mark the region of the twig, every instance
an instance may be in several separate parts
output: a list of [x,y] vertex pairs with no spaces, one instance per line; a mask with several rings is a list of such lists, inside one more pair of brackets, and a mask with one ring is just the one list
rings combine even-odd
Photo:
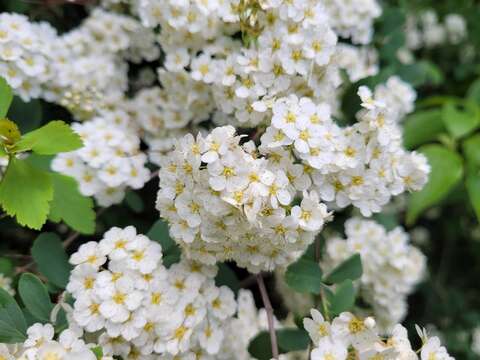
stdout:
[[240,288],[247,288],[254,284],[257,280],[255,275],[251,275],[246,278],[242,280],[241,280],[239,284]]
[[272,354],[274,359],[279,359],[279,353],[277,339],[275,330],[274,325],[273,310],[263,278],[261,273],[256,275],[258,285],[261,295],[264,306],[266,311],[270,336],[272,350]]
[[157,170],[153,172],[150,177],[149,181],[150,181],[155,178],[158,177],[159,173],[159,170]]

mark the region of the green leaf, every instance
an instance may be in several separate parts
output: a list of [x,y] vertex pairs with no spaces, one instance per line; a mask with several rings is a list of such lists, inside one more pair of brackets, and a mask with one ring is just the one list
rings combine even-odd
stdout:
[[329,310],[333,315],[337,315],[342,312],[350,310],[354,306],[356,293],[353,283],[350,279],[345,280],[337,286],[334,293],[329,293],[327,298],[329,305]]
[[248,347],[248,351],[255,359],[262,360],[269,360],[273,358],[271,347],[271,343],[269,333],[265,331],[262,331],[253,338],[250,342]]
[[467,97],[469,100],[473,101],[479,105],[480,105],[480,79],[478,79],[472,83],[469,88],[467,92]]
[[477,216],[478,221],[480,222],[480,173],[475,173],[477,174],[471,174],[467,177],[466,182],[466,186],[470,200],[471,203],[474,209]]
[[322,272],[319,264],[314,261],[304,258],[300,258],[299,260],[288,267],[285,276],[285,280],[288,286],[297,292],[318,294],[320,293],[321,285]]
[[462,145],[464,154],[467,161],[472,168],[480,167],[480,134],[477,134],[465,140]]
[[[294,351],[307,350],[310,340],[307,332],[303,329],[289,328],[276,330],[277,340],[280,354]],[[270,338],[270,334],[266,331],[262,331],[253,338],[250,343],[248,349],[249,353],[255,358],[259,360],[268,360],[272,359],[272,355]]]
[[93,348],[90,350],[94,353],[97,358],[98,359],[102,359],[103,355],[103,350],[101,346],[98,346]]
[[480,123],[480,119],[478,115],[478,111],[471,109],[470,110],[466,108],[462,110],[456,106],[452,103],[446,103],[442,109],[442,120],[450,134],[455,138],[460,138],[468,134],[477,128]]
[[22,343],[26,338],[26,331],[27,325],[23,314],[20,308],[12,296],[6,292],[3,288],[0,288],[0,343]]
[[390,231],[399,226],[399,223],[396,214],[387,213],[383,212],[384,213],[380,213],[374,214],[372,218],[377,222],[383,226],[387,231]]
[[28,311],[36,318],[44,323],[48,323],[50,320],[50,314],[53,308],[53,305],[51,301],[46,288],[42,282],[34,275],[29,273],[25,273],[21,275],[18,286],[19,295]]
[[427,84],[440,85],[444,80],[444,76],[439,67],[433,63],[428,61],[419,61],[419,62],[412,64],[403,65],[399,66],[396,72],[403,80],[411,84],[412,86],[417,87]]
[[442,115],[441,110],[437,109],[432,110],[418,111],[406,118],[404,128],[404,144],[407,149],[413,149],[425,143],[435,140],[439,134],[445,131],[445,127],[442,121]]
[[68,257],[62,245],[60,238],[55,233],[41,233],[34,242],[31,251],[32,256],[41,274],[42,274],[53,284],[63,289],[66,287],[70,274],[72,268],[68,261]]
[[14,266],[11,260],[7,258],[3,257],[1,258],[0,259],[0,273],[4,275],[9,277],[14,275]]
[[180,249],[173,239],[169,236],[169,229],[167,223],[159,219],[152,227],[147,234],[150,239],[156,241],[160,243],[162,247],[163,257],[163,263],[168,269],[172,264],[177,263],[180,259],[181,252]]
[[30,101],[24,102],[19,96],[15,96],[12,102],[8,112],[8,118],[12,120],[17,124],[20,129],[22,133],[26,133],[35,129],[39,127],[42,122],[43,115],[42,110],[42,106],[40,100],[31,99]]
[[53,198],[53,186],[51,177],[49,173],[35,168],[26,162],[15,158],[11,158],[5,174],[0,184],[0,204],[7,214],[11,216],[16,216],[17,221],[22,225],[39,230],[46,221],[50,207],[49,203]]
[[4,118],[5,117],[7,113],[13,98],[13,94],[11,88],[6,81],[6,80],[1,77],[0,78],[0,118]]
[[215,278],[215,282],[216,286],[220,286],[224,285],[228,287],[236,294],[237,294],[240,288],[240,283],[236,274],[227,264],[223,263],[217,264],[218,268],[218,272]]
[[73,178],[55,173],[52,173],[53,184],[54,188],[54,196],[51,205],[51,209],[49,217],[52,221],[57,222],[63,221],[72,228],[77,231],[84,234],[93,234],[95,231],[95,219],[96,215],[94,209],[94,204],[91,198],[83,196],[79,191],[77,182]]
[[42,127],[26,134],[18,141],[15,147],[15,151],[19,152],[31,150],[36,153],[42,155],[52,155],[63,152],[67,152],[76,150],[82,147],[83,143],[79,135],[74,132],[69,126],[62,121],[53,121]]
[[296,328],[284,328],[276,331],[278,343],[281,352],[285,353],[295,351],[306,350],[310,342],[310,339],[308,334],[305,330]]
[[361,277],[363,271],[361,258],[359,253],[353,255],[344,261],[335,268],[332,271],[329,275],[325,277],[324,282],[330,284],[337,284],[342,282],[348,279],[353,281]]
[[425,210],[441,201],[460,180],[463,174],[463,169],[462,158],[455,152],[439,145],[427,145],[418,150],[426,156],[431,167],[431,171],[429,177],[429,181],[421,191],[410,194],[408,202],[408,207],[406,220],[407,224],[413,224],[419,215]]
[[144,204],[142,199],[136,192],[132,191],[127,191],[125,198],[126,203],[133,211],[137,213],[141,213],[144,209]]

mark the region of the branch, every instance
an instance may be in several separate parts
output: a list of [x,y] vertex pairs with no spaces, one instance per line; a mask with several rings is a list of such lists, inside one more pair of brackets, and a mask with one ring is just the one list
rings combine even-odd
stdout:
[[263,278],[261,273],[256,275],[258,285],[261,295],[264,306],[267,314],[268,326],[269,330],[272,349],[272,354],[274,359],[279,359],[279,353],[277,339],[275,330],[274,325],[273,310]]

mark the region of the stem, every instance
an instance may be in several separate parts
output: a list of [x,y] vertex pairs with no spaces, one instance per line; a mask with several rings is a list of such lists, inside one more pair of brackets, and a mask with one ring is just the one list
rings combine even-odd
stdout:
[[267,314],[268,326],[270,335],[272,350],[272,354],[274,359],[279,359],[279,353],[277,340],[276,333],[274,327],[273,309],[270,301],[266,287],[261,273],[256,275],[258,285],[261,295],[264,306]]

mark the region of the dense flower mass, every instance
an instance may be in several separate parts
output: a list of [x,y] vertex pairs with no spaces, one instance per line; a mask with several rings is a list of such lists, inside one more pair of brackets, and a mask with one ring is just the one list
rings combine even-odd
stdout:
[[312,309],[311,314],[312,318],[304,318],[304,326],[310,336],[315,347],[311,354],[311,360],[325,360],[334,359],[338,360],[357,359],[373,360],[377,359],[428,360],[434,359],[453,360],[453,357],[449,356],[445,348],[441,344],[438,337],[428,337],[425,330],[417,329],[423,345],[419,351],[414,351],[411,346],[406,329],[402,325],[396,324],[386,338],[380,336],[374,318],[370,317],[364,319],[347,312],[342,313],[331,321],[327,321],[318,310]]
[[225,334],[226,326],[236,311],[236,303],[233,292],[226,286],[217,287],[213,279],[217,271],[216,266],[207,266],[194,262],[183,260],[167,269],[162,264],[162,250],[160,245],[143,235],[137,234],[134,227],[130,226],[124,229],[113,228],[106,232],[101,242],[90,242],[83,245],[72,256],[70,261],[74,266],[67,289],[75,299],[70,321],[88,333],[102,332],[98,340],[106,355],[119,355],[127,359],[149,359],[156,354],[186,357],[202,353],[214,355],[219,353]]
[[[187,256],[197,261],[213,265],[217,261],[234,260],[240,265],[254,272],[273,269],[278,265],[284,265],[299,257],[321,229],[330,215],[314,191],[307,191],[311,181],[303,166],[293,163],[285,151],[283,162],[281,152],[275,160],[263,157],[251,141],[240,146],[241,136],[236,135],[233,126],[215,128],[208,136],[198,135],[196,139],[189,134],[177,143],[175,151],[165,158],[160,171],[160,189],[158,193],[157,205],[162,217],[169,221],[171,235],[182,246]],[[293,203],[296,195],[301,195],[303,199],[297,205]]]
[[[98,358],[91,349],[97,346],[92,344],[87,344],[81,339],[81,335],[70,329],[62,331],[57,340],[54,339],[55,335],[54,327],[50,324],[46,324],[36,323],[28,328],[27,333],[28,337],[23,344],[19,344],[15,346],[9,347],[0,343],[0,358],[7,360],[34,360],[57,359],[80,360],[95,360]],[[109,360],[106,357],[101,360]]]
[[358,218],[352,218],[345,223],[345,231],[346,239],[334,238],[328,240],[326,250],[325,269],[331,269],[354,254],[359,253],[362,259],[363,273],[359,283],[361,297],[372,306],[374,314],[382,328],[389,328],[403,319],[407,312],[406,296],[411,293],[422,278],[425,272],[426,258],[417,248],[409,244],[409,236],[403,229],[399,227],[387,232],[383,226],[372,221]]
[[122,201],[127,187],[134,189],[141,189],[150,177],[150,172],[145,166],[148,157],[139,150],[140,141],[137,135],[132,130],[101,118],[95,118],[90,121],[73,125],[74,130],[80,135],[84,143],[82,148],[73,152],[60,154],[54,160],[51,166],[54,170],[74,178],[78,181],[81,193],[87,196],[94,196],[100,206],[108,206]]
[[[426,256],[410,242],[409,234],[400,226],[390,230],[367,218],[379,213],[390,204],[426,187],[431,169],[425,154],[404,148],[404,121],[414,110],[417,97],[413,76],[439,78],[444,75],[427,61],[414,63],[418,50],[431,51],[443,44],[464,46],[468,31],[465,19],[459,14],[429,11],[412,13],[376,0],[103,0],[96,2],[72,1],[83,13],[71,30],[15,13],[0,13],[0,76],[24,102],[37,98],[47,112],[70,112],[71,136],[78,134],[84,144],[62,151],[64,135],[56,148],[44,150],[37,134],[19,133],[21,156],[5,134],[0,134],[0,204],[5,212],[0,217],[21,217],[6,207],[1,186],[9,159],[21,158],[26,174],[41,174],[31,197],[33,205],[25,218],[34,219],[43,204],[45,218],[63,222],[51,230],[65,235],[70,225],[75,231],[61,244],[55,239],[35,241],[35,249],[5,274],[21,274],[27,268],[38,289],[48,279],[41,316],[31,311],[20,286],[22,275],[11,278],[0,273],[0,288],[15,296],[12,283],[19,286],[15,299],[1,290],[0,319],[5,315],[5,299],[19,304],[18,312],[33,326],[16,329],[18,344],[0,344],[0,360],[251,360],[269,331],[273,354],[276,329],[280,352],[284,352],[282,330],[291,331],[295,351],[272,357],[282,360],[453,360],[438,338],[417,327],[421,346],[415,351],[401,322],[407,316],[407,298],[426,275]],[[90,227],[74,228],[58,203],[70,194],[59,194],[52,173],[37,168],[37,156],[53,155],[51,170],[76,179],[81,194],[95,199],[95,204],[105,208],[125,202],[130,208],[122,214],[95,218],[91,200],[80,213],[91,214]],[[470,151],[463,141],[477,130],[476,125],[451,126],[442,111],[443,130],[428,135],[455,158]],[[62,287],[43,273],[41,241],[63,256],[66,274]],[[151,212],[168,231],[162,244],[136,232],[152,220]],[[336,270],[357,253],[362,264],[355,263],[356,280],[332,281]],[[276,318],[269,300],[270,283],[263,284],[264,272],[274,271],[277,283],[273,305],[282,302],[288,312]],[[480,327],[470,335],[474,351],[480,353]],[[345,228],[344,236],[330,236],[324,227]],[[252,279],[258,282],[260,295],[245,289]],[[455,109],[459,112],[472,105],[454,98]],[[85,242],[86,235],[102,233],[102,240]],[[8,111],[8,105],[1,117],[23,116]],[[254,302],[261,298],[265,308],[259,309]],[[234,273],[217,274],[222,267]],[[300,320],[313,307],[310,318]]]

